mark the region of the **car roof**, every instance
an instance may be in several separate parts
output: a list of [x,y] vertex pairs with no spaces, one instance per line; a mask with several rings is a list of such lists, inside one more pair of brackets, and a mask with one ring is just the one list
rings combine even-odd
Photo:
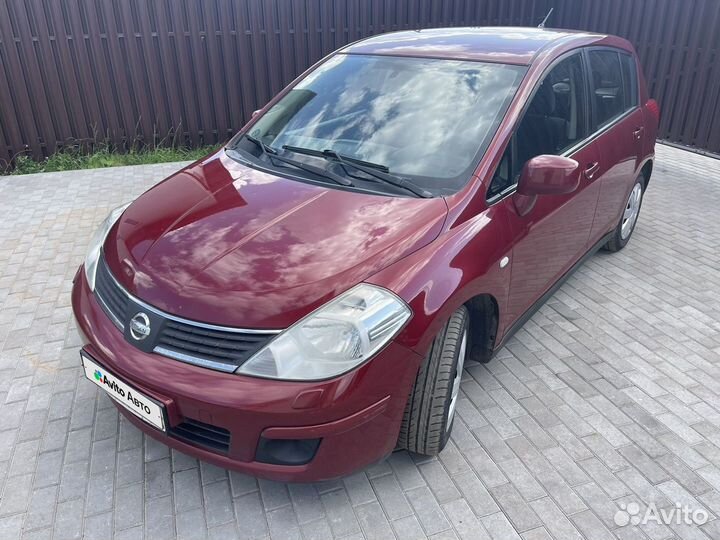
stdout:
[[375,54],[443,58],[494,62],[521,65],[529,65],[540,51],[552,47],[565,47],[575,42],[576,46],[588,45],[606,39],[606,35],[578,31],[519,27],[452,27],[392,32],[371,37],[348,45],[340,52],[355,54]]

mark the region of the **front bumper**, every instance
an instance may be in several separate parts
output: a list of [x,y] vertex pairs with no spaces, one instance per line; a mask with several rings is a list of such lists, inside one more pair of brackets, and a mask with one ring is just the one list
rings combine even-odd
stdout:
[[[74,281],[72,304],[79,331],[85,339],[84,351],[129,384],[165,405],[169,432],[164,433],[120,407],[120,411],[135,425],[149,435],[178,450],[223,467],[280,481],[317,481],[343,476],[382,459],[393,450],[407,399],[421,358],[418,354],[393,341],[371,361],[343,376],[320,382],[277,381],[223,373],[183,363],[160,355],[142,352],[127,341],[102,310],[88,287],[83,271],[79,271]],[[321,440],[313,459],[303,465],[281,465],[256,460],[259,446],[264,439]],[[229,432],[229,444],[226,450],[213,449],[173,436],[174,429],[188,422],[214,426]]]

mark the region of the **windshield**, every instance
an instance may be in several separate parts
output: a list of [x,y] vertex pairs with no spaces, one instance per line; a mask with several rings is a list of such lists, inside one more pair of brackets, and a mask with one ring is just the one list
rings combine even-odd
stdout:
[[391,174],[407,178],[411,182],[436,194],[452,193],[462,187],[487,148],[525,72],[525,67],[467,61],[381,56],[338,54],[324,63],[299,83],[252,126],[249,134],[279,152],[286,146],[320,151],[330,150],[348,157],[383,166]]

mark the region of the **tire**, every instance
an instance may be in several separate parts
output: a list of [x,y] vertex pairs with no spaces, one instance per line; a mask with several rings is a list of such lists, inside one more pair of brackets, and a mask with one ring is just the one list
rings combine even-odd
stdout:
[[[616,252],[624,248],[630,240],[638,219],[645,189],[645,179],[641,174],[636,180],[631,191],[619,222],[613,233],[612,237],[604,247],[607,251]],[[633,215],[628,215],[633,212]]]
[[404,413],[398,440],[398,447],[414,453],[431,456],[439,453],[446,445],[450,437],[459,390],[459,380],[469,348],[469,311],[463,306],[454,312],[442,330],[434,339],[428,354],[424,359],[420,367]]

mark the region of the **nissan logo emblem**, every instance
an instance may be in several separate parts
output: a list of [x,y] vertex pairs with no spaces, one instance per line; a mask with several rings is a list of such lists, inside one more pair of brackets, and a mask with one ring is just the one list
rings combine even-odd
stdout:
[[133,339],[137,341],[141,341],[148,337],[151,332],[150,321],[147,315],[142,312],[135,314],[130,321],[130,333]]

